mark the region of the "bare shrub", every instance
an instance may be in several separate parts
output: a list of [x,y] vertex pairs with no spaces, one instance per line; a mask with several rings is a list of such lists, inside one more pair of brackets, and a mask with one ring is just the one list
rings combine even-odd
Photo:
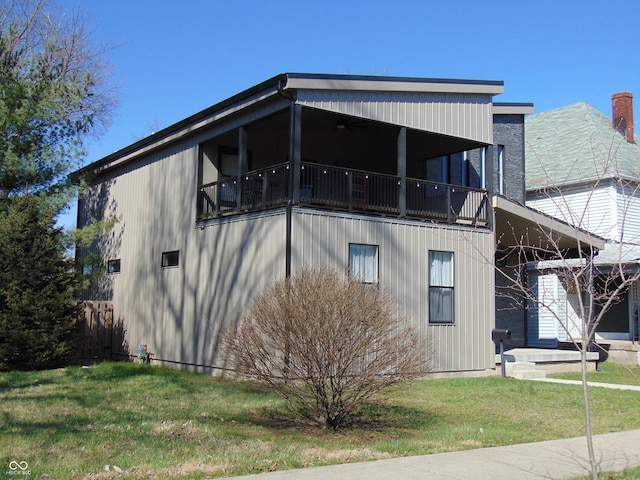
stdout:
[[268,386],[288,400],[296,413],[328,428],[335,429],[354,419],[358,414],[363,403],[374,394],[395,384],[426,375],[430,369],[431,350],[427,341],[401,317],[397,316],[397,303],[378,289],[349,278],[338,270],[320,267],[306,270],[287,280],[276,282],[255,300],[226,338],[225,343],[230,352],[232,366],[241,374]]

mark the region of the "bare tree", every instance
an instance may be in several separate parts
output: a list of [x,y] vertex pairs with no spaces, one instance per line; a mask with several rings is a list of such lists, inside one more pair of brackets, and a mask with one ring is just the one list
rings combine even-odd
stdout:
[[324,267],[303,270],[289,279],[277,282],[257,298],[241,318],[236,328],[227,335],[225,342],[231,354],[231,364],[240,374],[269,386],[289,401],[297,413],[327,428],[335,429],[354,419],[363,403],[374,394],[400,382],[425,376],[430,369],[430,348],[428,342],[397,315],[397,303],[377,288],[349,278],[341,271]]
[[[530,210],[530,220],[536,227],[523,230],[521,226],[510,225],[497,241],[499,246],[496,255],[496,271],[502,285],[497,294],[514,300],[514,304],[527,304],[529,309],[553,319],[580,353],[582,386],[585,414],[585,429],[592,479],[598,479],[598,464],[593,447],[591,410],[587,380],[589,353],[601,348],[596,342],[596,331],[612,306],[619,301],[640,278],[640,272],[636,269],[638,245],[633,243],[608,242],[601,252],[590,242],[588,230],[598,229],[598,222],[605,223],[602,217],[594,223],[594,213],[589,210],[598,195],[602,195],[603,187],[611,187],[620,194],[616,197],[619,218],[617,226],[623,239],[626,223],[634,204],[640,197],[640,181],[624,177],[617,170],[615,148],[610,147],[605,159],[600,157],[598,148],[592,148],[592,158],[599,176],[579,189],[580,201],[576,200],[575,191],[568,189],[557,179],[558,172],[552,172],[544,166],[549,163],[540,159],[547,186],[538,191],[538,198],[544,200],[545,210],[558,221],[555,229],[549,221],[549,216]],[[553,272],[563,295],[553,292],[533,272]],[[566,300],[568,294],[575,301],[568,307]],[[581,168],[583,157],[576,162],[575,168]],[[611,145],[620,144],[621,140],[614,138]],[[567,307],[574,311],[568,316]],[[498,266],[507,264],[509,268]]]

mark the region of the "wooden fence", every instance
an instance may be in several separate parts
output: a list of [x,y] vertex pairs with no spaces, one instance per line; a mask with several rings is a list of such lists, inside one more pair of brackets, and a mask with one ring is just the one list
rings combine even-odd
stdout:
[[112,303],[107,301],[82,301],[83,311],[82,315],[85,323],[85,342],[79,354],[80,359],[117,359],[122,356],[128,356],[128,352],[123,342],[124,332],[123,325],[117,322],[114,323]]

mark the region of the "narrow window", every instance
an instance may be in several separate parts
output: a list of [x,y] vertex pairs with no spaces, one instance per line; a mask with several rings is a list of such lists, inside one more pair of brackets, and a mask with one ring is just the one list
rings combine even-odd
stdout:
[[469,163],[468,152],[464,151],[461,155],[461,185],[466,187],[470,187],[469,172]]
[[453,252],[433,251],[429,251],[429,323],[438,324],[454,324],[454,281]]
[[480,159],[480,189],[486,189],[486,155],[487,151],[486,147],[482,147],[479,151]]
[[107,272],[110,273],[120,273],[121,269],[121,260],[119,259],[111,259],[113,260],[108,260],[107,265]]
[[354,244],[349,244],[349,273],[352,278],[367,284],[378,284],[378,253],[379,247],[376,245]]
[[504,196],[505,190],[505,178],[504,145],[498,145],[498,193]]
[[171,267],[175,267],[179,266],[179,251],[171,251],[167,252],[162,252],[162,267],[164,268]]

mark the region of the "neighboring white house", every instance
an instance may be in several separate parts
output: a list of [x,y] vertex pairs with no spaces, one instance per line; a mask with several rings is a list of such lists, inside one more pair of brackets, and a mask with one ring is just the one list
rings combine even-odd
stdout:
[[[622,92],[613,96],[613,119],[584,103],[580,103],[530,116],[526,120],[526,173],[527,205],[554,217],[606,239],[608,245],[595,257],[594,264],[601,277],[617,265],[637,271],[640,253],[640,149],[634,139],[632,97],[630,93]],[[578,297],[581,293],[566,288],[546,262],[530,270],[530,280],[556,309],[566,329],[551,315],[540,314],[537,309],[530,307],[528,321],[528,344],[532,346],[555,346],[557,342],[569,340],[569,333],[579,338],[581,322],[577,313]],[[635,283],[604,317],[597,330],[598,338],[612,340],[638,340],[638,309],[640,305],[640,290]]]
[[[416,328],[432,339],[436,349],[434,367],[437,372],[484,372],[496,367],[491,332],[495,325],[495,273],[493,263],[497,229],[490,197],[496,192],[524,201],[524,114],[532,112],[532,104],[494,104],[493,97],[503,92],[503,82],[286,73],[272,78],[85,167],[79,174],[91,175],[89,191],[80,198],[78,223],[81,228],[95,219],[118,218],[115,228],[98,239],[92,249],[77,251],[82,259],[92,250],[102,257],[108,275],[86,292],[85,299],[112,302],[114,322],[124,336],[110,354],[134,354],[138,344],[146,344],[160,362],[203,369],[225,367],[219,348],[220,332],[228,322],[234,322],[250,301],[273,281],[284,278],[311,264],[329,264],[358,275],[397,298],[399,311],[411,317]],[[502,197],[495,214],[519,218],[521,208]]]

